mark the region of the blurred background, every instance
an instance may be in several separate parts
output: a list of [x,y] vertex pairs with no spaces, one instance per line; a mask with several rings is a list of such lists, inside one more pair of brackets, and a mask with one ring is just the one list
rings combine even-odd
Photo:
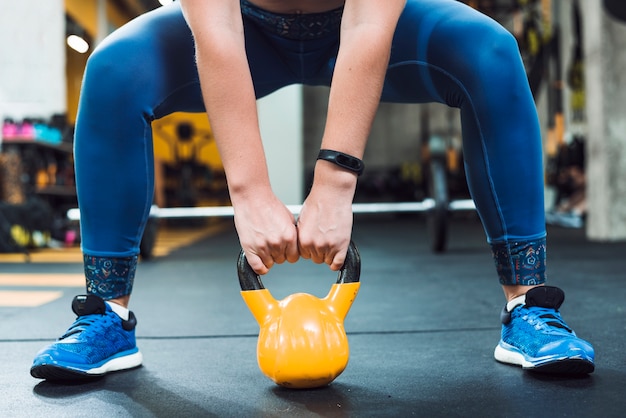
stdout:
[[[540,116],[544,144],[547,222],[566,228],[584,228],[588,239],[596,241],[626,241],[626,74],[626,32],[624,1],[536,0],[475,0],[464,2],[497,20],[516,35]],[[0,9],[0,115],[2,126],[0,149],[0,254],[23,254],[47,248],[76,248],[81,240],[78,220],[68,218],[67,211],[77,207],[72,156],[73,131],[82,76],[89,55],[107,35],[138,15],[168,4],[168,0],[27,0],[2,2]],[[391,202],[422,202],[426,199],[443,199],[447,203],[468,198],[462,159],[461,136],[458,111],[438,104],[412,105],[382,103],[364,156],[368,168],[358,184],[356,203]],[[228,195],[222,167],[206,114],[177,113],[153,122],[156,175],[155,205],[161,208],[199,208],[229,206]],[[323,131],[328,93],[327,88],[292,86],[258,101],[259,115],[274,189],[286,204],[301,204],[306,194]],[[218,221],[206,217],[153,220],[151,234],[161,231],[210,225]],[[151,255],[154,236],[144,254]]]

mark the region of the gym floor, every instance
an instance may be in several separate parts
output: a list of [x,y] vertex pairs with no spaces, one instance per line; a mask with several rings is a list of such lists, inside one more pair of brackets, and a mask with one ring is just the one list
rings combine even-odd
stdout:
[[[564,288],[567,298],[561,310],[564,317],[580,336],[592,342],[596,349],[596,371],[590,376],[572,378],[537,375],[494,361],[492,352],[499,338],[499,314],[504,302],[482,228],[474,216],[451,220],[448,250],[442,254],[431,253],[425,220],[418,216],[381,216],[361,215],[356,217],[353,236],[362,256],[361,289],[345,321],[351,352],[347,369],[329,386],[313,390],[292,390],[279,387],[261,373],[256,362],[258,326],[240,295],[236,271],[238,240],[230,223],[201,236],[194,227],[194,238],[157,253],[154,259],[140,263],[130,308],[138,315],[138,345],[144,356],[144,366],[83,384],[54,384],[32,378],[28,371],[34,355],[42,346],[60,336],[75,318],[69,307],[74,294],[84,293],[79,250],[58,251],[48,258],[35,254],[29,264],[17,258],[0,258],[0,350],[3,366],[0,372],[0,417],[48,416],[53,417],[384,417],[626,417],[626,352],[623,345],[626,326],[626,243],[588,243],[582,229],[549,228],[549,283]],[[337,277],[329,270],[304,259],[297,263],[277,266],[262,280],[277,300],[301,290],[323,297]],[[165,231],[159,245],[168,237]]]

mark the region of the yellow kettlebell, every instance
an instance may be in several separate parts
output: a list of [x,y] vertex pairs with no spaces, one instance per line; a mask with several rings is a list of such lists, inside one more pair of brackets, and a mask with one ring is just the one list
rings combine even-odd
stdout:
[[285,387],[302,389],[319,387],[327,385],[343,372],[349,360],[349,346],[343,322],[359,290],[361,260],[356,246],[351,241],[345,262],[327,296],[321,299],[306,293],[293,294],[279,301],[275,300],[248,263],[242,250],[237,265],[242,297],[258,323],[260,328],[257,346],[257,359],[260,370],[277,384]]

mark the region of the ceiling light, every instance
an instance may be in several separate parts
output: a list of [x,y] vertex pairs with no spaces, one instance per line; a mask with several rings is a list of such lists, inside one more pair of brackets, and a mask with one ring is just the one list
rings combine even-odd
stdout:
[[77,35],[72,34],[67,37],[66,41],[68,45],[69,46],[76,51],[82,54],[86,53],[89,49],[89,44],[81,37]]

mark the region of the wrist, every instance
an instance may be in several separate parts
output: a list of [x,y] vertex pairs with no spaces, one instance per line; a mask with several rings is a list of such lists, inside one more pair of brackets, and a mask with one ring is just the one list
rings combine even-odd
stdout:
[[253,177],[248,179],[240,178],[236,180],[227,179],[229,195],[233,205],[236,201],[248,199],[257,196],[261,196],[271,192],[271,186],[268,177],[258,176],[260,177]]
[[358,177],[362,174],[364,170],[364,165],[361,159],[351,155],[338,151],[327,149],[320,149],[317,159],[320,160],[324,160],[330,162],[343,169],[356,174]]
[[317,160],[315,167],[313,185],[320,185],[340,190],[342,190],[347,193],[353,194],[356,188],[358,177],[356,173],[344,169],[328,161],[322,160]]

